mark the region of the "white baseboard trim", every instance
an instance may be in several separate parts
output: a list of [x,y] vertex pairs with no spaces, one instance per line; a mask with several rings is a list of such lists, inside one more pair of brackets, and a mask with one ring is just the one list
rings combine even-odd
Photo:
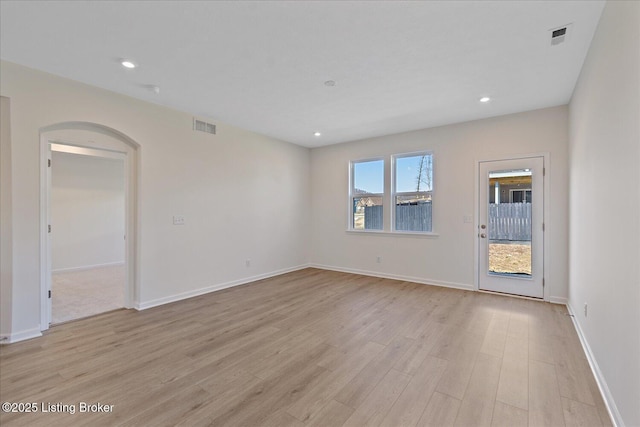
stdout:
[[144,302],[136,302],[134,305],[136,310],[143,310],[162,305],[186,299],[232,287],[241,285],[260,280],[280,275],[287,273],[304,269],[309,267],[309,264],[305,264],[289,268],[274,271],[267,273],[218,284],[207,287],[168,296]]
[[567,305],[568,305],[568,299],[564,297],[558,297],[550,296],[549,298],[549,302],[554,304]]
[[441,281],[416,277],[399,275],[355,269],[317,264],[312,264],[308,267],[334,271],[356,274],[389,279],[412,282],[429,285],[473,291],[475,290],[473,285]]
[[42,333],[39,327],[37,328],[27,330],[0,336],[0,344],[9,344],[34,338],[41,337]]
[[73,272],[89,270],[91,269],[104,267],[119,266],[124,265],[124,262],[110,262],[112,263],[107,263],[91,265],[75,267],[65,268],[58,269],[52,270],[52,273],[56,273]]
[[615,427],[624,426],[624,423],[609,389],[605,379],[591,350],[587,340],[575,316],[576,311],[575,311],[568,302],[566,305],[583,348],[601,394],[610,417]]

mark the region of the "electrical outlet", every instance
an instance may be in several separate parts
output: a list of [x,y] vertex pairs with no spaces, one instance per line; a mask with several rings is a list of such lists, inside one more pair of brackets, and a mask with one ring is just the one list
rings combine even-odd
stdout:
[[381,263],[382,259],[382,258],[381,256],[377,256],[376,261],[376,263]]
[[588,313],[588,304],[586,303],[584,303],[584,316],[587,317]]
[[473,223],[473,216],[468,214],[463,216],[463,222],[466,223]]
[[250,259],[246,259],[245,264],[245,265],[247,268],[251,267],[251,261]]
[[177,216],[173,216],[173,225],[185,225],[185,217],[181,215],[175,215]]

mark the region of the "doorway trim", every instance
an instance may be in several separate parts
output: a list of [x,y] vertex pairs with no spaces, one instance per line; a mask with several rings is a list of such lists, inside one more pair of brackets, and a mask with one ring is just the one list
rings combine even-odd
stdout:
[[550,208],[549,204],[550,184],[550,152],[539,152],[537,153],[518,154],[501,156],[489,156],[485,158],[480,158],[475,160],[474,171],[474,181],[475,185],[474,200],[474,290],[480,291],[479,284],[479,277],[481,273],[479,258],[480,254],[479,240],[477,235],[480,231],[480,170],[480,164],[484,162],[526,159],[538,157],[543,159],[543,167],[545,170],[545,176],[543,182],[543,222],[545,226],[543,233],[543,257],[542,276],[545,284],[543,288],[543,301],[550,302],[550,288],[547,273],[547,267],[549,264],[549,252],[546,248],[546,244],[548,240],[546,237],[549,227],[549,216]]
[[[124,153],[125,171],[125,294],[124,305],[126,309],[135,307],[140,295],[139,284],[139,271],[137,263],[139,256],[140,241],[138,188],[139,180],[138,176],[140,157],[139,149],[140,145],[124,134],[107,126],[89,122],[64,122],[40,128],[40,289],[40,331],[49,329],[51,316],[49,298],[49,291],[51,287],[51,248],[48,230],[51,209],[50,202],[50,170],[49,165],[50,153],[49,144],[58,144],[74,147],[120,153]],[[55,136],[54,131],[86,131],[104,135],[115,141],[103,141],[97,142],[80,138],[60,138]]]

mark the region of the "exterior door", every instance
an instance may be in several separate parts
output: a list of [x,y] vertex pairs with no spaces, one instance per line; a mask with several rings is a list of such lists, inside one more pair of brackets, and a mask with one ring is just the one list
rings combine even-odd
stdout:
[[543,264],[544,245],[543,216],[544,160],[542,156],[519,159],[479,162],[479,227],[478,231],[479,249],[479,289],[539,298],[544,297]]

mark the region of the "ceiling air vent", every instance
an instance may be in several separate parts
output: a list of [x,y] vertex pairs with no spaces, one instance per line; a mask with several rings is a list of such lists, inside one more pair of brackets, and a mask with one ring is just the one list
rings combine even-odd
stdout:
[[216,135],[216,126],[213,124],[202,121],[194,118],[193,124],[193,128],[194,130],[208,133]]
[[550,30],[551,36],[551,46],[556,46],[565,42],[568,41],[569,31],[571,24],[569,24],[564,26]]

